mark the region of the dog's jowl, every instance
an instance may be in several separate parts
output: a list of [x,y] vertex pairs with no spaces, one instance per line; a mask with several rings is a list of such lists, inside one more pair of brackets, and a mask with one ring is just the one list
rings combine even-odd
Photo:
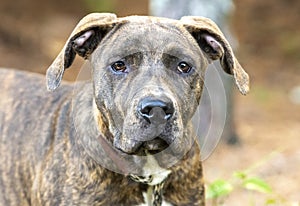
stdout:
[[[204,186],[199,147],[194,135],[191,120],[200,101],[206,67],[214,60],[219,60],[225,72],[232,74],[241,93],[246,94],[249,89],[249,78],[236,59],[226,39],[219,29],[211,20],[200,17],[184,17],[180,20],[153,17],[135,16],[117,18],[114,14],[102,13],[94,13],[83,18],[77,25],[60,53],[48,69],[46,77],[47,89],[44,76],[12,70],[0,70],[1,95],[0,104],[0,206],[57,205],[108,205],[175,205],[180,206],[205,205]],[[71,83],[61,82],[65,69],[70,67],[77,54],[90,62],[92,77],[90,81]]]

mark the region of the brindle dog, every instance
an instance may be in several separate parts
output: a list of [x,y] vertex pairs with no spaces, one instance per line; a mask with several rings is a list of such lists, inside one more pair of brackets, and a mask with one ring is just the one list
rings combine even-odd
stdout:
[[60,85],[65,69],[71,66],[76,54],[88,60],[92,68],[92,80],[74,84],[64,83],[56,92],[47,92],[44,88],[44,78],[38,75],[4,69],[0,71],[1,92],[0,107],[0,205],[11,206],[42,205],[109,205],[176,205],[180,206],[205,205],[204,186],[199,147],[193,134],[191,119],[199,103],[203,86],[205,70],[211,61],[219,59],[224,71],[233,75],[237,86],[243,95],[249,91],[249,78],[236,59],[227,41],[219,29],[211,20],[200,17],[183,17],[180,21],[163,18],[135,16],[117,18],[114,14],[102,13],[94,13],[83,18],[76,27],[59,55],[47,71],[47,88],[52,91]]

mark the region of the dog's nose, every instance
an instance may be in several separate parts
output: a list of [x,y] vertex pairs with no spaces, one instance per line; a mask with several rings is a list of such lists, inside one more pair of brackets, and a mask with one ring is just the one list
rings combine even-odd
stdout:
[[150,123],[153,124],[162,124],[164,123],[171,118],[174,112],[174,107],[172,102],[170,101],[164,101],[156,99],[150,99],[146,98],[140,102],[138,109],[139,114],[146,120]]

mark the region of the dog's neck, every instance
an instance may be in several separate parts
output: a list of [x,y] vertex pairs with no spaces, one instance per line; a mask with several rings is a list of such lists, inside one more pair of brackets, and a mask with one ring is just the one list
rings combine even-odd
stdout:
[[163,196],[162,198],[164,184],[166,179],[171,172],[171,171],[166,169],[162,169],[158,164],[154,157],[152,155],[148,155],[146,164],[144,166],[143,171],[144,175],[140,176],[132,174],[129,175],[131,179],[137,182],[148,185],[147,193],[143,195],[147,204],[152,203],[149,205],[157,206],[161,206],[163,201]]
[[168,176],[171,172],[170,170],[165,169],[161,168],[156,160],[153,156],[154,155],[147,155],[147,161],[143,168],[143,176],[148,177],[146,176],[151,177],[152,181],[146,184],[151,185],[153,186],[162,183]]

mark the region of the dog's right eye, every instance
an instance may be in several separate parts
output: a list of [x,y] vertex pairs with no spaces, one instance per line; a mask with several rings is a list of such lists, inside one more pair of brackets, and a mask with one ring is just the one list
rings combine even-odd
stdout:
[[192,68],[188,63],[184,62],[180,62],[177,67],[177,71],[180,73],[189,73],[190,72]]
[[111,65],[111,68],[114,70],[112,71],[119,72],[126,72],[127,66],[126,68],[126,64],[122,61],[118,61],[114,63]]

